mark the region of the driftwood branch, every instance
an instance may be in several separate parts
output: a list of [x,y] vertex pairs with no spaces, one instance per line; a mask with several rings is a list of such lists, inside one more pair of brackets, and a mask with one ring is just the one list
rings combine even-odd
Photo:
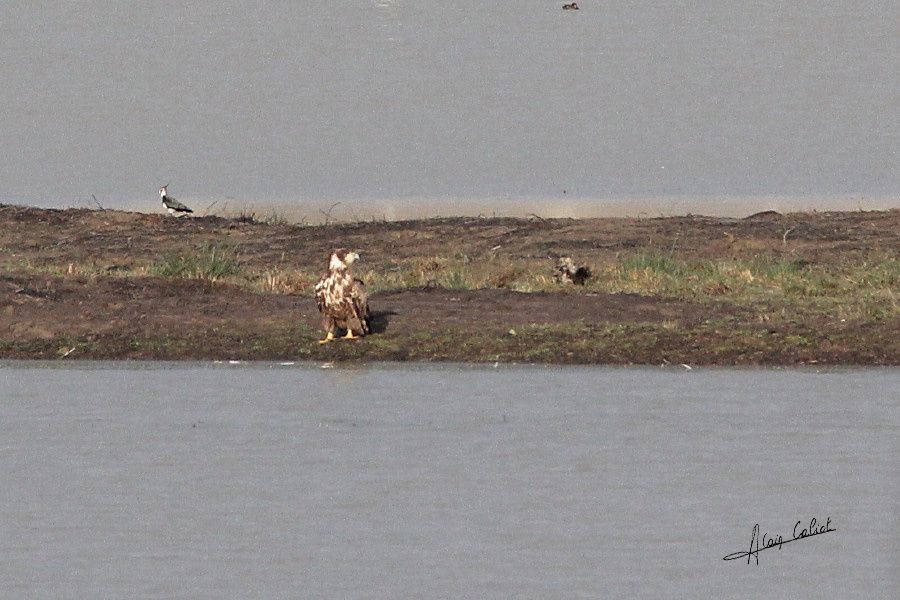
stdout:
[[332,204],[327,211],[323,210],[319,211],[324,215],[326,219],[325,221],[325,225],[329,225],[332,219],[332,211],[343,202],[337,202]]
[[783,245],[787,246],[786,245],[788,236],[795,228],[789,228],[784,232],[783,237]]
[[208,215],[211,208],[218,203],[218,200],[215,200],[205,208],[204,214],[207,215]]
[[106,210],[97,199],[95,195],[91,194],[92,197],[94,202],[101,211],[102,211]]

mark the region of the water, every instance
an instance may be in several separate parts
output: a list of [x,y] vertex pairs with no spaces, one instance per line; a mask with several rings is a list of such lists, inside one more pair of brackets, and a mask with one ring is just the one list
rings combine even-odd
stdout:
[[[900,370],[797,371],[576,368],[369,367],[325,370],[307,366],[85,363],[4,363],[0,368],[0,589],[7,598],[407,598],[749,597],[762,590],[772,598],[897,598],[900,555],[898,449]],[[836,531],[759,553],[759,565],[721,560],[728,553],[747,550],[753,525],[790,537],[797,520],[830,520]]]
[[841,205],[845,208],[895,206],[900,191],[897,66],[900,62],[900,12],[896,1],[834,2],[604,2],[585,0],[577,13],[560,11],[561,2],[392,1],[253,3],[235,1],[69,2],[39,4],[18,0],[0,6],[0,143],[10,151],[0,165],[1,201],[56,206],[92,206],[91,193],[105,206],[158,210],[157,187],[171,181],[171,192],[202,211],[277,202],[313,219],[319,208],[341,200],[335,215],[434,213],[515,209],[524,199],[540,206],[578,204],[583,211],[609,201],[624,210],[640,198],[643,210],[662,210],[686,198],[705,203],[707,212],[764,197],[765,208]]

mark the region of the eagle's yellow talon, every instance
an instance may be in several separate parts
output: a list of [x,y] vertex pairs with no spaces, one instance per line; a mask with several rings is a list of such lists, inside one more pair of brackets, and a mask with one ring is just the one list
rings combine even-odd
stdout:
[[332,332],[328,332],[325,338],[321,340],[318,341],[319,344],[324,344],[329,342],[334,339],[334,336]]
[[346,339],[358,339],[358,337],[353,335],[353,334],[352,330],[348,330],[346,335],[343,337]]

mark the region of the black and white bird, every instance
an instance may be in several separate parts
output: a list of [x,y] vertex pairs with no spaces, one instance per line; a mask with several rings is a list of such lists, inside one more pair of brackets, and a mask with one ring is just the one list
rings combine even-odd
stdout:
[[167,185],[162,187],[161,187],[159,191],[162,203],[165,207],[170,215],[177,214],[193,213],[193,211],[185,205],[167,194]]

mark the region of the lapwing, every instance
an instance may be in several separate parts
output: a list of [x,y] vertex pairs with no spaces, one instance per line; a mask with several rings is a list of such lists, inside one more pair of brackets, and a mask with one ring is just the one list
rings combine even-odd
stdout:
[[193,211],[185,205],[167,194],[167,185],[162,187],[161,187],[159,191],[162,203],[165,207],[170,215],[179,214],[193,213]]

